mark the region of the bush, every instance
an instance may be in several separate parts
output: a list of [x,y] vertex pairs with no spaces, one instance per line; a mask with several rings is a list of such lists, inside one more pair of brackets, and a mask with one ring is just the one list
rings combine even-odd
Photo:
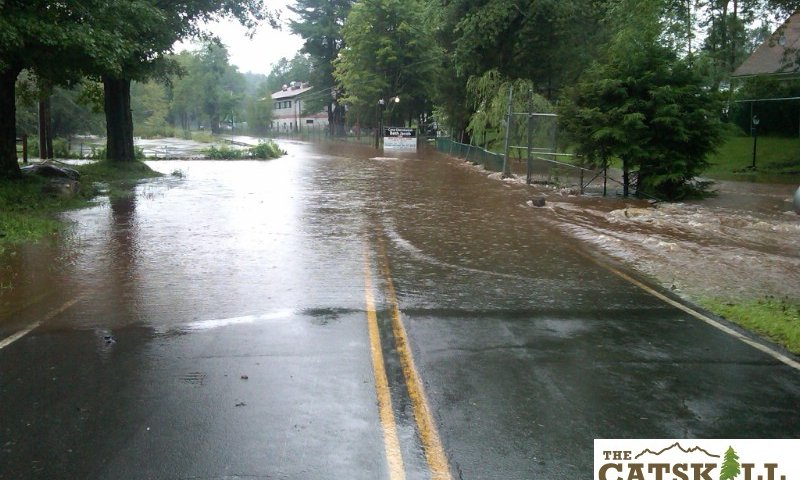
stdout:
[[279,157],[286,154],[286,152],[281,150],[278,145],[271,141],[260,142],[257,146],[249,148],[250,155],[252,158],[261,159],[271,159]]
[[256,159],[275,159],[287,153],[281,150],[278,145],[271,141],[267,141],[260,143],[256,146],[245,149],[240,149],[223,145],[218,147],[213,146],[203,151],[206,157],[210,159],[225,160]]
[[55,158],[72,158],[69,146],[69,142],[63,138],[57,138],[53,140],[53,154]]
[[236,160],[244,158],[243,155],[243,151],[239,149],[233,148],[223,145],[218,148],[212,145],[210,148],[204,150],[206,157],[210,159],[227,160]]

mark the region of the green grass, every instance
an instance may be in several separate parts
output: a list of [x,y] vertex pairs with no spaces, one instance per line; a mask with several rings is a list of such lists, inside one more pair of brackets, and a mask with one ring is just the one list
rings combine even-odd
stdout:
[[705,299],[700,302],[703,307],[728,320],[784,346],[790,351],[796,354],[800,354],[800,303],[768,296],[760,299],[731,302],[717,299]]
[[241,149],[224,145],[217,147],[213,145],[203,151],[205,156],[210,159],[224,160],[261,159],[265,160],[277,158],[287,153],[282,150],[272,141],[262,141],[256,146]]
[[25,176],[21,179],[9,181],[0,181],[0,254],[12,243],[36,241],[59,232],[63,225],[57,218],[56,214],[61,211],[88,206],[93,198],[99,193],[98,184],[106,185],[110,196],[129,195],[132,191],[132,185],[140,179],[161,176],[146,165],[140,162],[113,164],[104,161],[73,167],[82,173],[79,190],[75,198],[62,198],[42,192],[48,181],[42,178]]
[[36,178],[30,179],[26,178],[21,180],[0,183],[0,254],[4,249],[4,244],[26,241],[43,237],[58,232],[60,224],[54,217],[53,213],[63,208],[68,208],[65,201],[42,194],[42,188],[46,182],[42,179]]
[[753,138],[749,136],[730,136],[723,142],[718,151],[709,158],[710,166],[702,175],[718,179],[778,183],[798,183],[800,179],[800,138],[770,137],[758,137],[756,155],[756,170],[751,169],[753,157]]
[[81,173],[81,179],[82,183],[95,182],[128,182],[135,181],[147,178],[155,178],[163,175],[154,171],[150,167],[143,163],[138,161],[134,162],[119,162],[99,161],[94,163],[73,167]]
[[211,143],[217,140],[210,132],[200,131],[194,131],[190,133],[190,139],[202,143]]

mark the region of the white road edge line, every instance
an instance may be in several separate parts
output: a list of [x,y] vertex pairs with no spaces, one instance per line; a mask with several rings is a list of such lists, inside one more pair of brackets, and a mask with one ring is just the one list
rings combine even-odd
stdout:
[[51,311],[41,320],[32,323],[23,329],[12,335],[0,341],[0,350],[12,344],[40,326],[44,322],[49,320],[62,313],[79,301],[80,297],[78,297],[65,303],[59,307]]
[[[760,343],[751,339],[739,332],[721,323],[720,322],[662,294],[624,273],[609,265],[602,265],[617,275],[653,296],[670,305],[681,310],[697,319],[702,321],[726,333],[748,345],[768,355],[794,369],[800,370],[800,362],[797,361],[781,353],[766,345]],[[593,259],[596,263],[600,263]]]
[[10,345],[16,341],[23,337],[29,333],[33,330],[40,326],[41,322],[37,321],[24,329],[0,341],[0,350]]

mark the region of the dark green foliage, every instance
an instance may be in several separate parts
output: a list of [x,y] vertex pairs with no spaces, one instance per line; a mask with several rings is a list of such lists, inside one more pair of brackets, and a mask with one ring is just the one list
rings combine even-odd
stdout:
[[296,0],[295,5],[289,8],[298,16],[298,20],[290,23],[292,31],[304,39],[303,53],[308,54],[309,72],[305,78],[293,78],[288,80],[308,81],[314,87],[317,94],[310,97],[306,102],[306,109],[314,112],[326,110],[332,133],[341,133],[344,121],[339,100],[342,94],[335,89],[334,63],[345,44],[342,28],[349,13],[354,0]]
[[[397,0],[365,0],[354,5],[343,29],[343,37],[348,46],[335,61],[335,77],[344,94],[342,101],[350,107],[349,116],[360,119],[364,123],[376,118],[379,98],[386,102],[385,114],[388,121],[396,124],[413,119],[426,110],[426,101],[433,75],[437,53],[433,46],[433,38],[423,15],[423,5],[422,1],[404,2]],[[400,103],[389,102],[389,98],[400,96]]]
[[[764,101],[756,102],[751,106],[750,102],[732,103],[730,110],[730,120],[740,127],[742,132],[751,133],[751,115],[757,115],[760,121],[758,128],[758,135],[775,135],[797,137],[800,130],[800,100],[788,100],[784,101]],[[736,83],[741,85],[736,91],[735,99],[740,100],[800,97],[800,79],[781,79],[773,77],[763,77],[746,79]]]
[[638,193],[669,199],[679,199],[692,193],[690,181],[707,166],[706,157],[720,141],[719,106],[714,95],[704,87],[702,80],[685,59],[679,59],[675,53],[659,43],[660,28],[658,24],[639,21],[620,31],[611,44],[603,61],[594,64],[586,73],[579,84],[568,90],[560,109],[562,126],[575,144],[577,152],[596,164],[604,165],[611,157],[621,158],[625,172],[638,172]]

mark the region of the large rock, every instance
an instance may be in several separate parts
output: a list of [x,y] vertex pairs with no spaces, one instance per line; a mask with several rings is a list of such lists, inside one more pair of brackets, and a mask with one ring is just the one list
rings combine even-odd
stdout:
[[42,187],[43,193],[62,198],[71,198],[75,197],[79,190],[79,183],[80,173],[71,168],[55,165],[51,163],[41,163],[21,167],[22,174],[39,176],[49,180]]
[[76,196],[79,190],[80,185],[78,181],[66,178],[51,178],[42,188],[43,193],[62,198],[72,198]]
[[535,207],[545,207],[546,205],[546,198],[542,196],[538,196],[540,197],[535,197],[531,199],[528,203],[530,206]]
[[793,201],[793,205],[796,213],[800,214],[800,188],[799,186],[795,193]]
[[22,167],[21,169],[22,173],[30,175],[35,175],[47,178],[62,178],[77,181],[80,177],[80,173],[77,171],[71,168],[59,166],[49,163],[42,163],[38,164],[34,164]]

